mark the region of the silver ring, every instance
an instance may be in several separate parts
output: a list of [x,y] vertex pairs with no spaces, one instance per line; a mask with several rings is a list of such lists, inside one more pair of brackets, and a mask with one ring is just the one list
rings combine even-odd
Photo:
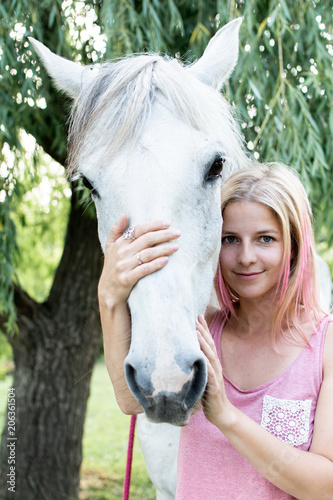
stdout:
[[135,230],[133,226],[131,226],[123,233],[123,237],[125,240],[129,240],[131,239],[135,240],[134,232]]
[[140,252],[138,252],[137,255],[138,264],[141,265],[143,264],[142,260],[140,258]]

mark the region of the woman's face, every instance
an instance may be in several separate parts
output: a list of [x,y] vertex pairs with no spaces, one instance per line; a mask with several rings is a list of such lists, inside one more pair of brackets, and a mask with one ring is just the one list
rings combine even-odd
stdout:
[[239,298],[254,299],[267,298],[273,291],[274,295],[280,278],[283,262],[284,243],[281,225],[275,213],[266,206],[260,203],[247,201],[238,201],[229,204],[223,211],[222,246],[220,255],[222,274],[227,284],[238,294]]

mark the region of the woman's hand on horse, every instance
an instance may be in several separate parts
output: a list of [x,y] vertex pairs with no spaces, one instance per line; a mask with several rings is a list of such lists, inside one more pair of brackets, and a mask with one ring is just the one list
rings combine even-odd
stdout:
[[142,278],[164,267],[168,261],[169,257],[178,250],[178,245],[172,242],[180,236],[180,232],[170,229],[170,223],[163,221],[154,221],[142,223],[137,225],[133,228],[134,232],[133,237],[125,239],[123,234],[127,226],[127,219],[126,215],[122,215],[118,221],[112,226],[105,248],[105,256],[104,265],[98,288],[99,299],[104,300],[106,304],[114,304],[126,302],[131,291],[135,284]]
[[196,325],[199,342],[206,359],[207,364],[208,380],[204,395],[202,401],[203,409],[206,417],[210,422],[219,427],[229,421],[230,413],[232,410],[232,406],[226,395],[221,364],[217,352],[216,347],[211,335],[207,324],[203,316],[199,316]]

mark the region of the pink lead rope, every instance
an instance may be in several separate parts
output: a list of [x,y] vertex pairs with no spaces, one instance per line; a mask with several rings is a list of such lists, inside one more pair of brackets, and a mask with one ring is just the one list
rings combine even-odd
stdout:
[[125,477],[124,481],[123,500],[129,500],[131,477],[132,462],[133,454],[134,439],[135,431],[136,419],[136,415],[131,415],[130,427],[128,445],[127,453],[127,457]]

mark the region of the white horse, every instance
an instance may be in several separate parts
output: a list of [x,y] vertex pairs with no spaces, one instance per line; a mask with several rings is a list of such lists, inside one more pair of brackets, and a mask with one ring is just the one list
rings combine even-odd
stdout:
[[[238,35],[241,19],[228,23],[212,38],[203,55],[195,64],[185,66],[173,59],[152,55],[138,55],[102,65],[96,70],[64,59],[54,54],[38,41],[30,40],[56,86],[75,100],[70,133],[69,175],[76,179],[81,178],[89,189],[96,206],[100,240],[103,250],[111,227],[123,212],[127,214],[131,224],[158,218],[167,219],[182,233],[179,243],[179,250],[164,269],[141,280],[132,291],[129,301],[132,321],[132,343],[125,365],[128,385],[145,411],[145,416],[139,418],[138,433],[147,461],[148,472],[156,486],[159,499],[173,498],[175,485],[169,482],[169,469],[162,479],[161,471],[167,455],[175,479],[179,428],[163,423],[159,425],[150,422],[165,422],[180,426],[187,423],[192,410],[200,399],[206,384],[206,366],[196,336],[195,319],[204,312],[208,303],[220,248],[221,230],[220,194],[221,182],[233,172],[249,163],[229,106],[219,90],[234,68],[238,57]],[[149,460],[152,427],[157,434],[169,436],[160,462]]]
[[220,190],[222,181],[233,171],[249,163],[228,104],[219,91],[236,64],[238,56],[238,32],[242,20],[237,19],[224,26],[212,39],[203,55],[195,64],[184,66],[175,60],[147,54],[130,57],[103,65],[95,71],[55,55],[39,42],[31,40],[44,65],[57,87],[75,99],[69,139],[69,173],[72,178],[80,178],[90,188],[97,212],[100,241],[103,249],[111,227],[122,213],[126,213],[132,225],[157,218],[170,220],[175,228],[180,230],[179,250],[165,268],[140,280],[134,288],[129,298],[132,323],[132,339],[129,353],[125,361],[125,369],[128,385],[151,422],[165,422],[180,426],[186,424],[193,409],[202,396],[207,381],[206,364],[196,336],[195,319],[206,310],[218,259],[221,236]]

